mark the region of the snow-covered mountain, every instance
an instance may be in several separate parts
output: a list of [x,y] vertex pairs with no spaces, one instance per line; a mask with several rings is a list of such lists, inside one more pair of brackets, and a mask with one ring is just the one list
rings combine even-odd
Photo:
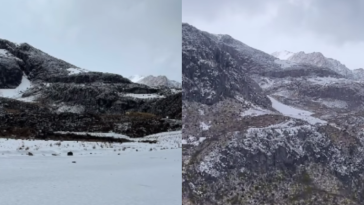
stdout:
[[[360,205],[364,199],[364,179],[359,173],[364,173],[364,82],[353,79],[350,75],[345,75],[345,69],[339,64],[317,53],[310,55],[284,53],[280,55],[285,60],[279,59],[240,42],[227,35],[215,35],[200,30],[188,24],[182,24],[183,123],[183,204],[255,204],[280,204],[284,205],[297,204],[345,204]],[[310,59],[316,63],[306,63]],[[363,69],[354,72],[362,73]]]
[[148,75],[149,76],[137,75],[134,75],[129,77],[129,79],[133,82],[147,85],[151,87],[159,87],[164,86],[162,87],[175,88],[180,89],[182,87],[182,83],[172,80],[168,79],[167,77],[162,75],[158,76]]
[[176,81],[168,79],[166,76],[154,76],[150,75],[143,78],[136,82],[143,84],[153,87],[166,86],[164,87],[175,88],[181,88],[182,86],[182,84]]
[[343,64],[339,61],[334,59],[325,57],[322,53],[318,52],[306,53],[302,51],[295,53],[288,51],[283,51],[281,52],[276,52],[272,53],[272,55],[282,60],[286,60],[290,62],[299,63],[310,64],[315,66],[328,68],[339,74],[349,78],[353,78],[354,76],[353,71],[348,68]]
[[133,75],[128,78],[133,82],[136,83],[146,77],[147,76],[141,75]]
[[296,53],[294,53],[289,51],[283,50],[285,51],[278,51],[271,54],[272,55],[282,60],[286,60],[290,57]]
[[364,79],[364,69],[362,68],[357,68],[359,69],[354,69],[353,72],[354,79],[359,79],[357,80],[361,79]]

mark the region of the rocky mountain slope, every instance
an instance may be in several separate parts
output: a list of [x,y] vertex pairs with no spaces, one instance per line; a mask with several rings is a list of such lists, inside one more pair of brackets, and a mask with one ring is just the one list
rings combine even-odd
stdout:
[[2,113],[0,127],[2,131],[1,136],[40,138],[51,135],[56,131],[92,131],[107,132],[111,131],[133,137],[142,137],[149,134],[171,130],[177,130],[181,128],[181,101],[182,95],[168,88],[158,88],[132,82],[128,79],[116,74],[97,72],[91,72],[54,57],[25,43],[19,45],[6,40],[0,39],[0,101]]
[[183,204],[279,204],[283,205],[300,204],[362,204],[364,189],[363,183],[364,135],[364,83],[329,67],[279,59],[250,47],[226,35],[216,35],[201,31],[188,24],[183,24],[182,64],[183,84],[182,104],[183,136]]
[[325,57],[322,53],[318,52],[308,53],[303,52],[303,51],[296,53],[291,52],[287,51],[283,51],[281,52],[276,52],[272,53],[272,55],[282,60],[286,60],[290,62],[300,63],[314,65],[320,67],[324,67],[329,68],[334,71],[341,75],[342,75],[348,78],[355,78],[354,72],[337,60],[330,58]]

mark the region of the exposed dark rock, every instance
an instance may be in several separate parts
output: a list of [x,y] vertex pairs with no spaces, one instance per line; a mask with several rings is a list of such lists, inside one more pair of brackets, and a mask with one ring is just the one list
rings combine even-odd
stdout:
[[21,82],[23,74],[23,73],[20,67],[15,59],[7,58],[5,58],[0,55],[0,89],[5,88],[14,88],[18,86]]
[[230,52],[233,48],[223,44],[220,44],[216,37],[208,33],[202,32],[187,24],[183,24],[183,43],[182,59],[183,81],[183,101],[193,101],[209,105],[214,104],[227,98],[233,98],[239,96],[254,103],[266,108],[271,106],[268,98],[262,94],[261,88],[247,75],[247,70],[243,67],[244,62],[250,61],[246,59],[241,59],[237,60],[231,56]]
[[86,73],[81,73],[69,75],[63,75],[65,76],[59,75],[54,75],[49,77],[45,79],[45,82],[58,83],[77,83],[75,84],[88,83],[98,82],[107,83],[121,83],[128,84],[132,83],[130,80],[119,75],[115,74],[96,72],[84,72]]

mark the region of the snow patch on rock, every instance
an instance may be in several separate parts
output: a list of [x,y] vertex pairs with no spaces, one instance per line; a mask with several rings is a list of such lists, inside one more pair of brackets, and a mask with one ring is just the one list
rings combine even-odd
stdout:
[[318,118],[312,116],[314,113],[296,108],[286,105],[280,102],[272,97],[268,96],[272,103],[272,107],[284,115],[287,116],[294,118],[303,120],[308,122],[309,123],[314,125],[314,124],[318,123],[322,124],[326,124],[327,122]]

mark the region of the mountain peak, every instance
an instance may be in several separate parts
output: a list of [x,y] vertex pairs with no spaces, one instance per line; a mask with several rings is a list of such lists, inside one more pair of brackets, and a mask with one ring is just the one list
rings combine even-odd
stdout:
[[278,58],[282,60],[286,60],[293,55],[294,55],[294,53],[290,51],[284,50],[282,51],[277,51],[272,53],[271,55]]
[[168,79],[166,76],[162,75],[156,76],[150,75],[146,76],[140,75],[133,75],[135,76],[130,76],[129,79],[134,82],[147,85],[152,87],[156,87],[163,86],[171,88],[181,88],[182,84],[179,82],[172,80]]
[[137,75],[133,75],[129,77],[130,80],[135,83],[141,80],[147,76],[141,75],[135,74]]

